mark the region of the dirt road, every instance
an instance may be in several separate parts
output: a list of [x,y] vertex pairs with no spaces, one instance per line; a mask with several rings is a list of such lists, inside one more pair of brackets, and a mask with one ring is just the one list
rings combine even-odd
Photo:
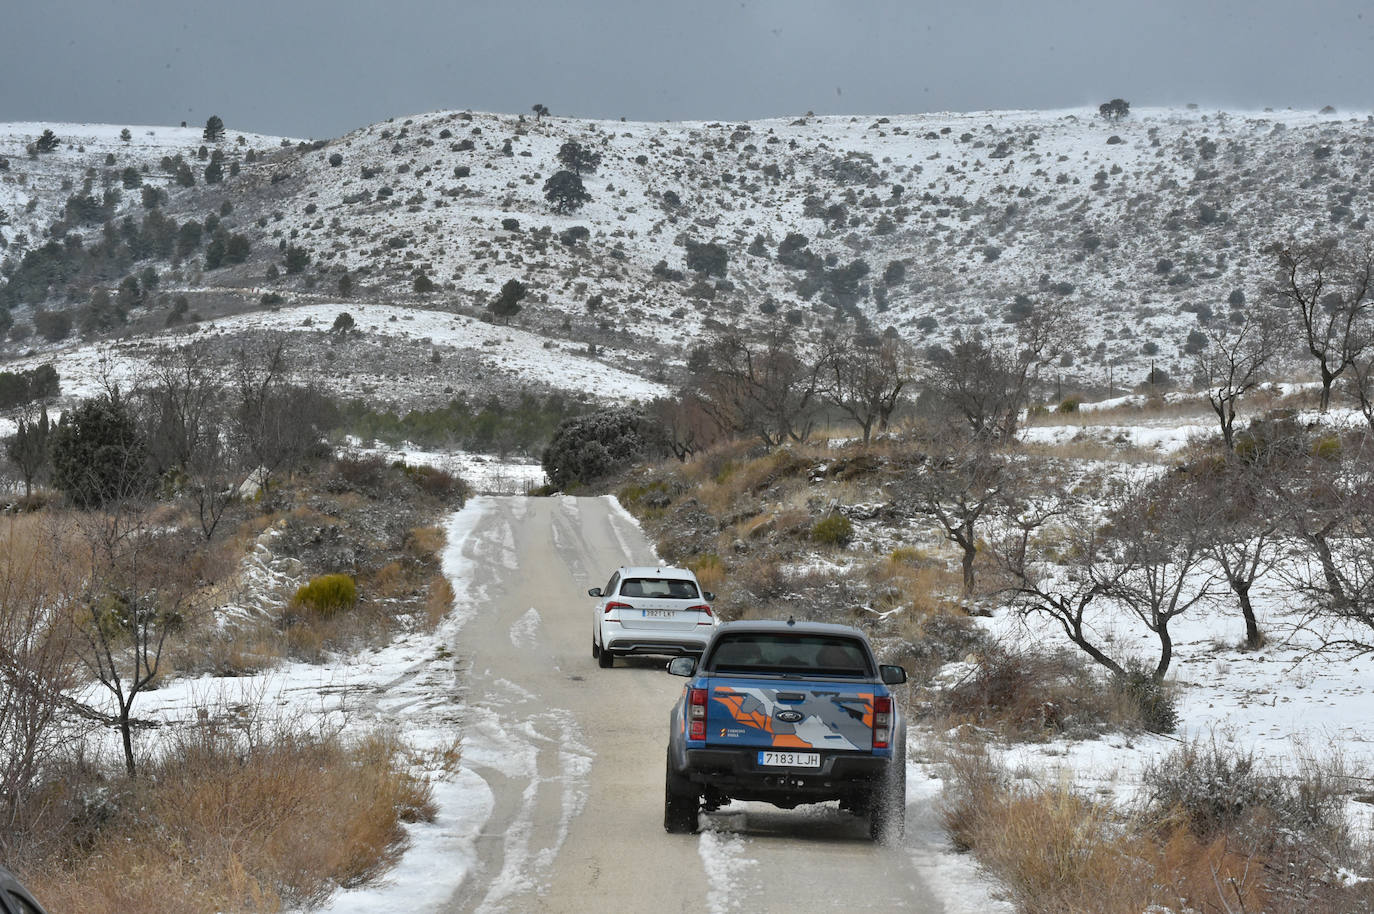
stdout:
[[614,669],[601,671],[590,655],[592,602],[585,590],[605,583],[615,566],[656,560],[637,527],[606,499],[492,498],[464,549],[476,594],[458,646],[466,696],[462,761],[488,782],[495,797],[494,811],[477,843],[478,861],[447,909],[454,912],[712,912],[901,911],[934,914],[940,913],[903,848],[875,846],[866,838],[866,824],[828,805],[784,811],[762,804],[734,804],[703,818],[701,835],[667,835],[661,827],[667,716],[684,680],[666,675],[662,658],[618,660]]

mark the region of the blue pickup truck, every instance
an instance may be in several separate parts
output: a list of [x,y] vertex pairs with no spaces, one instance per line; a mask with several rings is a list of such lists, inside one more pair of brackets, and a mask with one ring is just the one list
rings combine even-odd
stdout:
[[723,624],[716,629],[700,658],[680,657],[669,663],[668,672],[690,678],[671,714],[666,766],[664,827],[670,833],[696,832],[700,810],[712,811],[734,799],[768,802],[782,808],[838,800],[841,808],[868,819],[870,834],[876,841],[899,837],[904,830],[906,722],[888,686],[907,681],[903,667],[878,664],[868,641],[859,630],[845,626],[816,623],[754,621]]

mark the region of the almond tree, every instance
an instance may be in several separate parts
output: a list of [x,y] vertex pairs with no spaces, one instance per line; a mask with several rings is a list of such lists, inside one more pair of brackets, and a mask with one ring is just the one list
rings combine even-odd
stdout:
[[1304,602],[1306,615],[1302,624],[1319,627],[1324,649],[1345,649],[1361,654],[1374,652],[1374,457],[1373,442],[1366,438],[1343,441],[1328,437],[1311,442],[1294,434],[1284,471],[1275,473],[1271,486],[1287,530],[1299,547],[1279,569]]
[[1017,325],[1017,338],[1013,344],[998,344],[979,338],[965,339],[958,335],[949,349],[939,349],[932,354],[926,384],[950,408],[965,421],[974,437],[989,440],[1010,440],[1015,437],[1020,418],[1041,371],[1061,353],[1074,345],[1079,333],[1078,322],[1065,303],[1041,303]]
[[1239,328],[1228,325],[1217,325],[1205,331],[1206,344],[1195,357],[1199,374],[1206,379],[1208,401],[1218,418],[1222,435],[1228,449],[1235,449],[1234,430],[1238,401],[1265,379],[1269,366],[1284,345],[1281,314],[1270,308],[1261,307],[1254,310]]
[[974,587],[974,563],[977,555],[980,525],[1007,499],[1019,476],[1015,465],[980,442],[975,442],[962,449],[927,457],[904,473],[896,502],[902,510],[936,521],[946,539],[960,549],[964,594],[972,594]]
[[1128,678],[1128,661],[1102,633],[1103,623],[1123,619],[1136,622],[1155,637],[1159,647],[1150,678],[1162,683],[1173,660],[1172,621],[1197,607],[1210,603],[1217,595],[1218,575],[1208,567],[1206,546],[1210,505],[1166,481],[1123,485],[1108,497],[1105,515],[1099,508],[1100,498],[1075,498],[1054,520],[1061,537],[1030,551],[1023,531],[1001,540],[997,556],[1014,581],[1010,588],[1024,613],[1042,615],[1056,622],[1071,643],[1118,677]]
[[1305,346],[1318,365],[1321,381],[1320,410],[1325,411],[1329,405],[1332,386],[1348,367],[1362,356],[1371,341],[1364,325],[1370,316],[1371,304],[1369,296],[1374,275],[1374,249],[1367,245],[1360,249],[1347,248],[1333,238],[1310,243],[1290,242],[1276,247],[1277,275],[1272,291],[1296,319]]
[[137,724],[132,711],[138,696],[152,687],[161,668],[164,647],[171,631],[184,623],[195,582],[195,556],[198,551],[193,537],[152,522],[149,509],[136,498],[123,498],[81,516],[78,522],[86,550],[84,561],[89,570],[81,600],[80,634],[83,644],[79,656],[98,683],[108,691],[116,706],[112,717],[120,732],[127,775],[137,775],[132,733]]
[[881,338],[856,330],[827,341],[822,358],[825,372],[823,391],[826,400],[849,416],[861,429],[864,443],[869,444],[876,423],[878,433],[885,432],[903,390],[910,382],[914,373],[914,357],[909,346],[897,338]]
[[768,447],[807,440],[814,426],[821,386],[821,362],[802,354],[790,334],[774,326],[757,342],[736,329],[728,329],[708,346],[706,366],[697,381],[703,407],[723,430],[756,436]]

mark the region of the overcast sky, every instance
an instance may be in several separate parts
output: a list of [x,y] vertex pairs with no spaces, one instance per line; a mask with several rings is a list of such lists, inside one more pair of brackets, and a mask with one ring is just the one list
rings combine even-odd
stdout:
[[89,121],[136,125],[200,124],[217,113],[230,128],[301,137],[329,138],[386,118],[440,109],[526,112],[538,102],[560,115],[648,120],[741,119],[802,114],[893,114],[929,111],[1069,107],[1123,97],[1136,106],[1197,102],[1205,107],[1370,109],[1374,104],[1374,4],[1358,0],[1138,0],[1134,3],[1063,0],[398,0],[384,3],[308,0],[10,0],[0,14],[0,120]]

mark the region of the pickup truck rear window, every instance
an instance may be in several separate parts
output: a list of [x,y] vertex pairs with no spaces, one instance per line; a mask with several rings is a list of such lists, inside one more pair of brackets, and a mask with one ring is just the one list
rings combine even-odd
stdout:
[[742,633],[720,639],[703,665],[711,673],[747,675],[797,673],[808,675],[868,678],[873,676],[865,647],[856,640],[840,637],[817,635],[790,636],[783,634],[759,633]]
[[668,599],[699,599],[698,589],[694,582],[683,579],[647,578],[626,578],[620,592],[620,596]]

